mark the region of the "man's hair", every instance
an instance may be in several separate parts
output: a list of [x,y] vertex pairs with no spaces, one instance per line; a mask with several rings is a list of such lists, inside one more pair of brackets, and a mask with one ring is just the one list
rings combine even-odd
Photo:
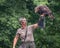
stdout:
[[22,20],[26,20],[27,21],[25,17],[20,17],[19,20],[20,23]]

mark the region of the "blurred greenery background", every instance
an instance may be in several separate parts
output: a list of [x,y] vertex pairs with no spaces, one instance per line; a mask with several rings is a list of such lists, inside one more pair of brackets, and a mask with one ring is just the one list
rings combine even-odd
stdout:
[[[40,28],[37,28],[34,32],[35,41],[36,45],[36,48],[60,48],[60,0],[0,0],[0,48],[12,48],[12,45],[14,37],[18,28],[20,28],[20,26],[18,20],[19,18],[23,16],[27,18],[28,22],[28,26],[29,24],[33,24],[37,22],[39,17],[39,15],[35,13],[34,14],[34,9],[37,5],[41,5],[44,4],[45,5],[46,4],[52,11],[55,17],[54,23],[50,20],[47,18],[46,19],[46,26],[45,30],[42,31]],[[20,46],[20,42],[19,40],[16,46],[16,48],[18,48],[19,44]]]

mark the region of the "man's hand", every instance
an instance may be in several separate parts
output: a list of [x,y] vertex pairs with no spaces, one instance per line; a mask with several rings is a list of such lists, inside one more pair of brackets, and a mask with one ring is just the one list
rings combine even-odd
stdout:
[[44,29],[45,27],[45,17],[44,16],[40,16],[38,23],[38,26]]
[[12,47],[15,48],[15,46]]

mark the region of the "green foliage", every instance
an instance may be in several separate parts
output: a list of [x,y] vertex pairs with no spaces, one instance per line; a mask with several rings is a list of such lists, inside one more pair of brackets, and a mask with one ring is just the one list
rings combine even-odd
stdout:
[[[35,13],[34,14],[34,10],[35,6],[43,4],[47,4],[48,7],[53,11],[55,18],[55,19],[56,20],[52,21],[48,18],[46,16],[46,27],[43,31],[39,28],[37,28],[34,32],[35,41],[36,45],[36,48],[60,48],[60,1],[59,3],[60,0],[54,0],[50,1],[46,0],[0,0],[0,48],[12,48],[12,46],[13,40],[17,30],[20,26],[18,21],[19,17],[23,16],[27,18],[28,22],[28,24],[33,24],[37,22],[39,17],[39,15]],[[17,46],[18,47],[20,43],[18,43]]]

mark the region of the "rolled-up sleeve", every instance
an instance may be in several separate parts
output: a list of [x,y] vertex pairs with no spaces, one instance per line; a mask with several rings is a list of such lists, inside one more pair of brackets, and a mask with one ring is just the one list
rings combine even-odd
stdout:
[[20,29],[17,29],[16,35],[19,35],[20,37]]

